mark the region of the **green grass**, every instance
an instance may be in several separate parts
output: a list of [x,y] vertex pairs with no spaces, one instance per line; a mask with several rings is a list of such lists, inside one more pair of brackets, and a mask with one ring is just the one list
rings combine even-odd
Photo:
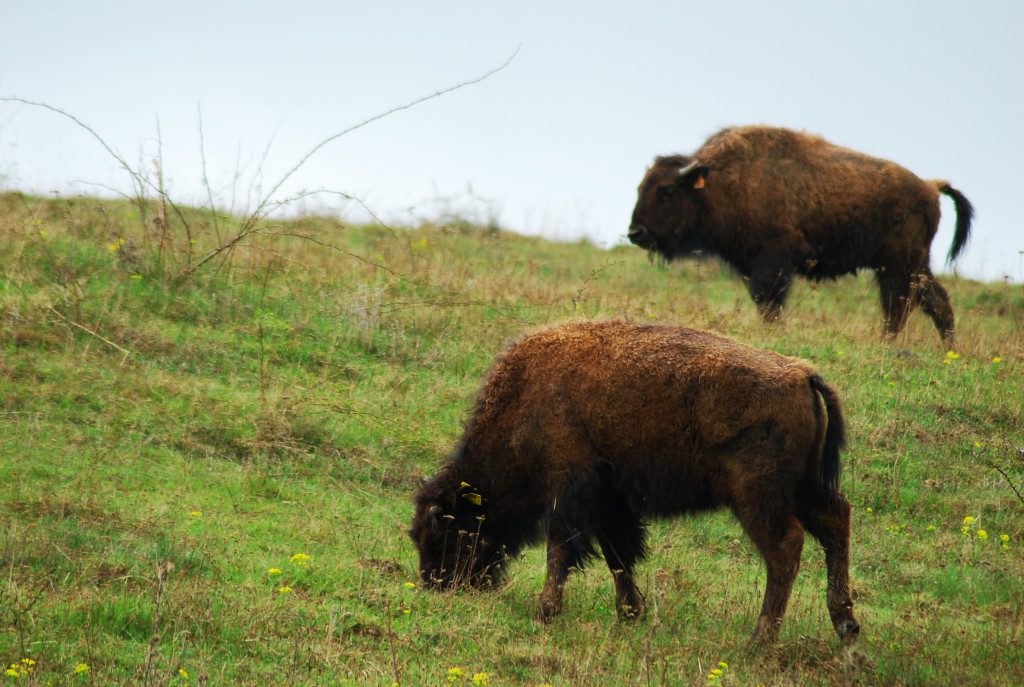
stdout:
[[[561,244],[463,225],[397,229],[345,226],[317,217],[271,226],[183,280],[177,278],[238,221],[186,208],[194,245],[177,222],[162,245],[152,215],[126,203],[83,198],[45,199],[0,194],[0,416],[0,661],[36,660],[31,674],[3,679],[41,684],[143,684],[446,685],[448,668],[487,674],[496,685],[705,685],[708,670],[726,661],[722,685],[891,684],[1024,684],[1024,506],[1006,480],[1023,489],[1024,287],[945,278],[958,319],[958,358],[949,358],[930,322],[918,312],[895,344],[882,342],[877,290],[868,275],[813,287],[799,282],[781,325],[762,326],[738,279],[713,263],[652,264],[634,247],[601,250],[585,242]],[[824,556],[810,538],[778,646],[755,654],[744,649],[760,607],[765,572],[756,552],[727,513],[655,523],[650,528],[651,556],[639,571],[650,612],[635,625],[616,622],[610,574],[598,562],[570,580],[564,615],[545,628],[534,620],[545,564],[537,547],[512,564],[507,583],[494,592],[432,594],[405,586],[416,577],[416,555],[407,537],[413,491],[453,446],[484,371],[506,343],[529,329],[564,320],[613,317],[704,327],[814,363],[843,396],[851,437],[842,484],[853,505],[852,579],[863,635],[851,652],[841,650],[824,610]],[[289,562],[296,552],[310,555],[307,566]],[[169,562],[174,567],[160,583],[157,570]],[[321,243],[283,234],[309,233]],[[978,518],[963,534],[966,515]]]

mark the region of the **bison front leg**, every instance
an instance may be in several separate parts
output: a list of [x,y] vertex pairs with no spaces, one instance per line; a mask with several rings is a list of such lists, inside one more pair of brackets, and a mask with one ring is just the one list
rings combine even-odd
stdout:
[[564,532],[551,527],[547,544],[547,572],[545,585],[540,598],[540,612],[539,617],[542,622],[546,623],[562,611],[564,590],[573,562],[571,539],[566,537]]
[[766,264],[757,264],[749,277],[745,279],[748,291],[757,306],[759,314],[765,322],[774,322],[778,319],[792,283],[793,275],[789,270],[776,264]]

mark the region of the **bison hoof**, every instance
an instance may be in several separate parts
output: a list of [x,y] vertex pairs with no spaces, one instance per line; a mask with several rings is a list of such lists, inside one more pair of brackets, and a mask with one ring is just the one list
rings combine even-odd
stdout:
[[837,633],[842,642],[847,645],[852,644],[857,638],[860,632],[860,625],[855,620],[851,619],[838,624],[836,628]]
[[643,616],[645,611],[644,605],[642,601],[638,600],[631,604],[627,603],[620,604],[617,609],[618,620],[626,622],[635,621]]
[[748,651],[769,646],[777,642],[779,636],[781,624],[781,618],[772,621],[765,617],[761,616],[753,634],[746,644]]
[[541,598],[541,601],[538,616],[539,622],[546,624],[552,620],[556,616],[561,613],[562,607],[561,601],[555,601]]
[[642,617],[643,613],[642,609],[637,609],[630,606],[626,606],[618,608],[618,619],[623,622],[630,622],[635,621]]

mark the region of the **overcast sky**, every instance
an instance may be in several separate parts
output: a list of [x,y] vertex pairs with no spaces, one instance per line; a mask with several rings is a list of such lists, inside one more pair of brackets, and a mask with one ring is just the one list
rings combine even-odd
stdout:
[[[898,162],[923,177],[949,179],[978,210],[971,243],[956,267],[964,275],[1024,283],[1024,229],[1020,209],[1024,145],[1024,3],[1012,0],[983,2],[681,2],[669,3],[569,2],[293,2],[64,2],[0,0],[0,93],[57,105],[85,121],[133,163],[154,153],[159,118],[165,170],[176,198],[201,204],[198,122],[201,107],[208,168],[220,205],[241,207],[269,142],[261,177],[266,190],[320,140],[374,114],[486,72],[522,46],[510,66],[485,81],[396,114],[333,142],[315,155],[285,187],[285,192],[321,187],[356,194],[388,220],[413,222],[453,205],[480,214],[494,213],[507,229],[562,239],[587,236],[604,246],[624,240],[638,182],[655,155],[691,151],[723,125],[762,123],[808,130],[841,144]],[[128,189],[128,177],[89,134],[51,112],[0,102],[0,186],[47,193],[107,193],[95,184]],[[944,198],[942,227],[931,252],[937,270],[952,240],[953,207]],[[339,207],[352,220],[362,217],[353,207]]]

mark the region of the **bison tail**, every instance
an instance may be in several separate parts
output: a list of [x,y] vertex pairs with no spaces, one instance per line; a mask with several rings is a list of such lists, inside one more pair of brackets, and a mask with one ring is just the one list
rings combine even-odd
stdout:
[[821,377],[816,374],[810,377],[811,388],[821,396],[825,407],[825,416],[821,419],[825,423],[824,436],[821,446],[820,463],[820,475],[823,485],[835,494],[839,489],[840,471],[840,451],[846,443],[846,435],[845,422],[838,397],[835,391],[825,383]]
[[953,201],[957,216],[953,241],[947,257],[947,263],[952,263],[958,256],[968,241],[974,210],[972,205],[964,195],[945,181],[939,181],[935,184],[940,192],[950,197]]

